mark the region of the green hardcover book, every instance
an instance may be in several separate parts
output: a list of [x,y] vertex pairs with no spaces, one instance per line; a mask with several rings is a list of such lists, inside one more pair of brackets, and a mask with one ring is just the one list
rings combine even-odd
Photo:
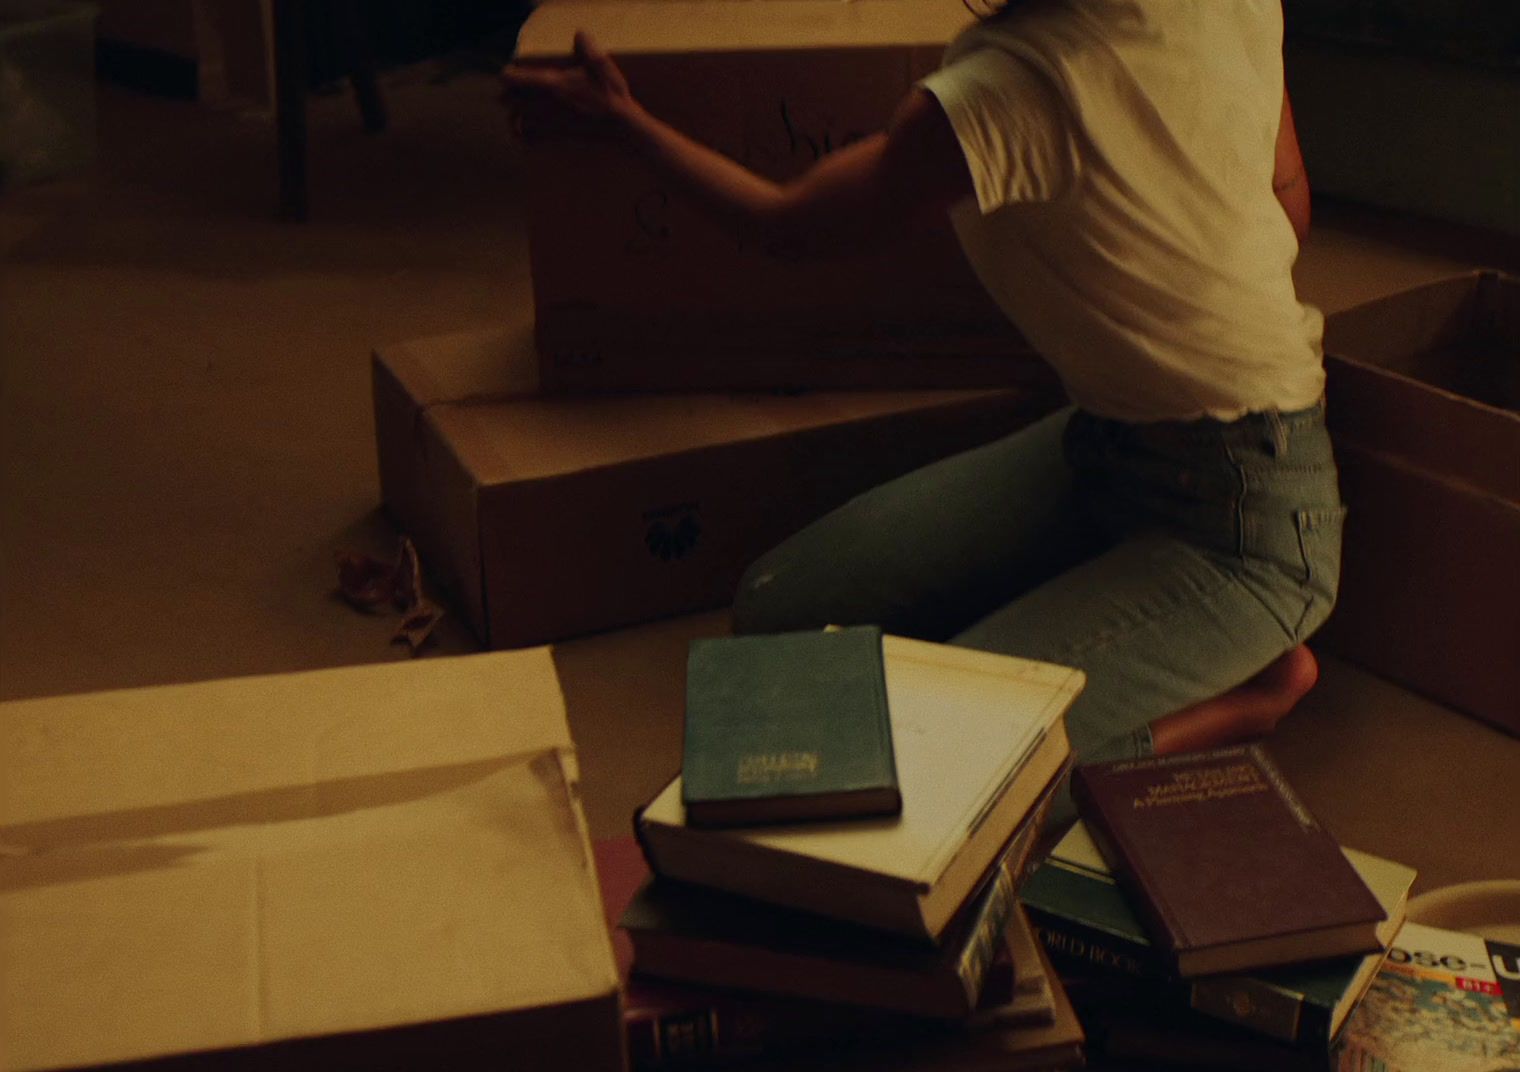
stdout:
[[693,641],[688,658],[682,793],[689,825],[724,826],[899,814],[901,804],[887,704],[881,630],[871,625],[844,629],[708,639]]
[[998,654],[886,635],[882,638],[896,766],[903,802],[900,816],[763,826],[699,827],[687,822],[679,773],[636,815],[635,829],[652,871],[664,877],[723,889],[757,899],[935,942],[1014,831],[1038,803],[1053,778],[1063,777],[1071,754],[1063,716],[1086,680],[1080,670]]
[[[1057,968],[1076,978],[1131,979],[1135,987],[1117,986],[1110,991],[1128,1002],[1136,995],[1243,1027],[1261,1036],[1312,1050],[1326,1050],[1375,976],[1384,954],[1352,955],[1242,973],[1179,979],[1150,941],[1144,925],[1083,824],[1078,821],[1034,871],[1020,890],[1020,899]],[[1342,851],[1397,927],[1402,920],[1414,869],[1352,849]]]

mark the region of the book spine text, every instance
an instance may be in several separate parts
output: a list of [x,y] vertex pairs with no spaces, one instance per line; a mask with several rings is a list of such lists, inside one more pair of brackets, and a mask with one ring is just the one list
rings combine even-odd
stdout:
[[1299,995],[1241,975],[1206,977],[1188,982],[1170,978],[1147,946],[1032,907],[1026,909],[1040,941],[1058,967],[1083,975],[1128,980],[1157,994],[1172,995],[1186,1005],[1214,1019],[1244,1027],[1260,1035],[1292,1043],[1315,1039],[1328,1042],[1328,1018],[1324,1009],[1304,1002]]

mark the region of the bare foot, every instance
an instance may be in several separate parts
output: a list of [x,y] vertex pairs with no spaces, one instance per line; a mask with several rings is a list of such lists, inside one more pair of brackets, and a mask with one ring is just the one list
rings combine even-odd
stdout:
[[1301,645],[1286,653],[1243,684],[1217,696],[1186,707],[1151,723],[1153,743],[1157,754],[1191,751],[1226,745],[1263,736],[1271,732],[1279,722],[1316,683],[1319,671],[1317,661],[1309,649]]

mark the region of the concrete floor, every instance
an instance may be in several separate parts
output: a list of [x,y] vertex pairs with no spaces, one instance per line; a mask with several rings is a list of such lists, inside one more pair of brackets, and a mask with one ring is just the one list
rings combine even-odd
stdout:
[[[0,699],[404,659],[405,650],[387,643],[394,621],[356,613],[334,596],[333,550],[344,546],[390,555],[398,534],[379,511],[367,361],[374,345],[496,324],[530,300],[517,165],[491,81],[470,75],[437,86],[418,68],[387,77],[392,129],[365,137],[347,99],[316,98],[312,118],[312,221],[302,226],[275,222],[273,133],[262,119],[103,89],[99,165],[91,175],[0,194]],[[1290,777],[1343,841],[1420,867],[1419,890],[1477,878],[1520,876],[1520,828],[1508,813],[1520,778],[1520,742],[1329,658],[1320,685],[1282,727],[1274,746]],[[679,765],[681,675],[687,641],[727,629],[718,611],[564,643],[555,649],[582,759],[587,809],[595,835],[626,832],[632,809],[653,794]],[[1342,207],[1322,210],[1299,266],[1302,292],[1328,311],[1477,264],[1520,268],[1514,241]],[[428,657],[477,650],[473,639],[455,618],[444,621]]]

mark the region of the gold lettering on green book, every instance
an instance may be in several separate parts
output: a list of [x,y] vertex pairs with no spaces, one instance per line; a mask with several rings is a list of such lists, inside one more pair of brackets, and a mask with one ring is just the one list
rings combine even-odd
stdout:
[[804,781],[818,778],[822,760],[819,753],[810,751],[750,754],[739,757],[736,779],[738,783],[746,785],[767,784],[784,781]]

